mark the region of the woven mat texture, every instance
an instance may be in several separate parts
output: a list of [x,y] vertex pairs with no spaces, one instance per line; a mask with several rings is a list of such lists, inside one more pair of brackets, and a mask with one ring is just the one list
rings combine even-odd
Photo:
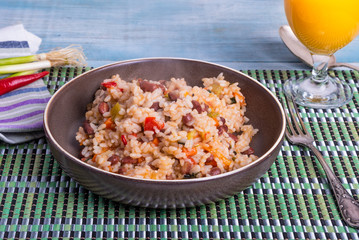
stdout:
[[[342,221],[324,172],[310,152],[300,147],[292,145],[285,141],[275,162],[267,173],[246,190],[219,202],[192,208],[169,210],[140,208],[116,203],[98,196],[82,187],[63,172],[49,150],[49,146],[45,137],[25,144],[11,145],[0,142],[0,239],[110,239],[114,238],[123,239],[359,239],[359,231],[349,227]],[[355,199],[359,199],[359,186],[358,182],[359,170],[359,138],[358,134],[359,124],[359,93],[359,72],[339,70],[331,73],[348,82],[354,90],[354,98],[350,103],[342,108],[323,110],[300,108],[302,118],[316,140],[316,144],[335,173]],[[278,96],[282,95],[281,89],[285,78],[304,73],[300,71],[247,70],[243,72],[253,77],[266,86]],[[50,75],[45,80],[51,94],[73,77],[90,69],[64,68],[53,68]]]

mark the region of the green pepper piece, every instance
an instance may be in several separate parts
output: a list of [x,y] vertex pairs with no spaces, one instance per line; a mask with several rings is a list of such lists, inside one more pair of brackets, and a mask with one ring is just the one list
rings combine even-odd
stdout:
[[121,110],[121,106],[118,102],[111,108],[110,112],[112,119],[114,119],[118,116],[120,116],[119,111]]

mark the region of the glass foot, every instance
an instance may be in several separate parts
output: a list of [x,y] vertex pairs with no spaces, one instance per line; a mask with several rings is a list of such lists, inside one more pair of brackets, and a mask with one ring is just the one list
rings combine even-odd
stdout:
[[313,81],[311,76],[305,76],[298,78],[291,78],[287,80],[284,84],[284,92],[288,97],[292,97],[296,103],[302,106],[314,108],[335,108],[340,107],[348,103],[353,97],[353,93],[351,87],[347,84],[341,81],[337,78],[327,75],[326,79],[319,83]]

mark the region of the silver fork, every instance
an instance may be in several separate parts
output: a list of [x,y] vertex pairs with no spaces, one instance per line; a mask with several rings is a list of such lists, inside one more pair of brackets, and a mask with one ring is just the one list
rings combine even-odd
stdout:
[[301,118],[299,113],[298,108],[293,99],[283,99],[289,109],[290,117],[286,114],[287,125],[286,132],[286,136],[290,143],[297,145],[307,146],[315,155],[321,164],[328,178],[336,199],[340,211],[344,220],[349,226],[359,228],[359,204],[345,189],[339,180],[335,175],[329,166],[324,159],[322,155],[317,148],[313,145],[314,141],[313,137],[309,133],[306,128]]

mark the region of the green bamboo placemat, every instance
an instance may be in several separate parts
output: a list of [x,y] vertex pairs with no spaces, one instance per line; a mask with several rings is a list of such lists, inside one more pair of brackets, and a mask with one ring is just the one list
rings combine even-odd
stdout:
[[[249,188],[227,199],[215,203],[192,208],[169,210],[140,208],[116,203],[98,196],[83,188],[63,172],[52,155],[45,137],[25,144],[11,145],[0,143],[0,239],[182,239],[359,239],[359,231],[349,227],[342,221],[323,170],[316,162],[315,158],[305,149],[291,145],[285,141],[276,161],[267,173]],[[353,100],[342,108],[323,110],[300,108],[304,122],[310,128],[318,146],[325,158],[348,191],[358,200],[359,194],[358,174],[359,166],[358,154],[359,150],[359,115],[358,111],[359,101],[359,73],[354,71],[336,71],[331,73],[350,83],[355,92]],[[278,96],[282,94],[281,89],[285,78],[305,73],[301,71],[275,71],[249,70],[244,72],[261,82]],[[89,69],[65,68],[54,68],[45,80],[52,94],[67,81]]]

